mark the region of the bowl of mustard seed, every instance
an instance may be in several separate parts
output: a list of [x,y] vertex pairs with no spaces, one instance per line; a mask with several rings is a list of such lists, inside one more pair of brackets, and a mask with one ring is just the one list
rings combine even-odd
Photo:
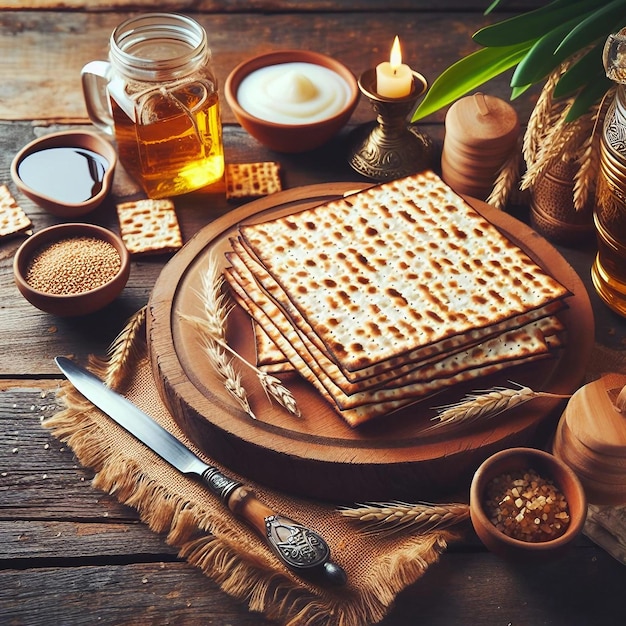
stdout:
[[63,317],[87,315],[109,305],[123,290],[130,274],[130,256],[121,238],[113,232],[97,225],[81,223],[64,223],[41,230],[25,241],[15,254],[13,266],[15,282],[22,295],[34,306],[43,311]]
[[496,453],[483,462],[474,475],[470,489],[470,517],[477,535],[488,549],[502,557],[526,560],[542,560],[561,555],[580,533],[586,519],[587,503],[582,485],[572,470],[558,458],[542,450],[530,448],[511,448]]

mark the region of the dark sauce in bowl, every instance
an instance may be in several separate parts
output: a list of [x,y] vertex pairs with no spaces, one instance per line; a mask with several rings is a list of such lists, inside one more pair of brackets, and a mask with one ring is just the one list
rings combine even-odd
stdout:
[[104,156],[86,148],[76,147],[51,147],[35,151],[25,156],[18,165],[18,175],[26,185],[38,193],[54,199],[59,202],[70,204],[76,204],[84,202],[94,197],[102,190],[104,177],[110,163]]

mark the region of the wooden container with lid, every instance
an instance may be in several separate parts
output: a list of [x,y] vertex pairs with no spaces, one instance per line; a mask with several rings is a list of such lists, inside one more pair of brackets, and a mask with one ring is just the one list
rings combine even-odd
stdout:
[[570,466],[578,476],[585,489],[589,502],[596,504],[626,504],[626,374],[608,374],[582,387],[571,397],[559,422],[553,444],[553,452]]
[[519,119],[512,106],[499,98],[481,93],[477,93],[460,99],[451,106],[447,113],[445,123],[445,135],[442,156],[442,179],[458,193],[466,194],[482,200],[486,199],[490,194],[499,171],[516,147],[520,129]]

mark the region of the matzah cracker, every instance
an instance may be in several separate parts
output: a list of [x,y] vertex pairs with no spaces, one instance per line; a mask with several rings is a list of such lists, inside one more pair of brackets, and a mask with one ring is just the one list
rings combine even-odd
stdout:
[[262,197],[282,190],[279,164],[275,162],[255,162],[257,163],[226,164],[226,193],[227,199],[248,199]]
[[[355,427],[380,416],[385,415],[410,405],[449,386],[484,376],[491,375],[510,367],[540,359],[547,358],[548,354],[541,354],[503,363],[496,363],[489,366],[481,366],[461,372],[453,376],[415,384],[410,395],[397,395],[385,400],[363,403],[345,408],[338,407],[336,400],[341,392],[317,365],[315,362],[307,363],[287,340],[278,333],[274,338],[281,349],[303,378],[313,386],[334,408],[338,413],[351,427]],[[235,298],[239,299],[242,294],[235,282],[234,287]],[[263,323],[264,328],[269,328],[268,333],[272,333],[268,317]],[[257,306],[253,303],[248,303],[254,311]]]
[[506,320],[564,298],[570,293],[430,171],[394,181],[299,213],[256,224],[240,226],[240,234],[264,268],[268,270],[292,306],[306,319],[335,362],[350,372],[403,355],[422,347]]
[[[351,383],[358,383],[370,386],[368,381],[375,377],[381,385],[385,380],[393,378],[440,358],[442,354],[449,354],[460,351],[467,346],[474,345],[505,331],[523,326],[535,320],[554,314],[563,306],[561,302],[554,303],[492,326],[467,332],[463,335],[445,339],[434,344],[418,348],[407,354],[392,358],[354,372],[348,371],[333,361],[333,357],[317,337],[314,330],[295,308],[290,306],[287,299],[286,309],[282,304],[286,301],[281,296],[281,289],[267,272],[257,262],[250,258],[245,249],[238,240],[231,240],[232,252],[227,252],[226,257],[235,269],[237,275],[244,277],[252,285],[258,288],[251,297],[263,308],[268,306],[263,300],[268,297],[291,326],[305,344],[313,343],[320,352],[341,371],[343,377],[337,384],[347,392],[347,387],[342,384],[344,378]],[[336,379],[334,371],[326,371],[332,377]],[[270,318],[274,320],[274,313],[270,313]]]
[[17,203],[6,185],[0,185],[0,237],[4,237],[24,231],[32,226],[31,220]]
[[[245,301],[244,306],[276,344],[281,352],[287,355],[286,345],[291,346],[320,380],[333,401],[339,409],[353,408],[361,405],[410,398],[421,392],[423,384],[439,379],[449,378],[467,370],[515,361],[525,357],[549,354],[549,348],[545,340],[545,333],[552,334],[563,328],[557,320],[542,320],[508,332],[465,350],[431,363],[411,370],[390,380],[374,378],[370,380],[368,385],[350,383],[343,378],[341,371],[311,344],[298,336],[277,307],[270,302],[265,301],[265,307],[261,303],[262,299],[256,291],[253,298]],[[234,290],[240,299],[256,288],[230,268],[227,275],[231,286],[234,278],[241,290]]]
[[117,205],[117,212],[120,228],[120,233],[126,247],[131,254],[153,254],[177,251],[183,244],[179,225],[173,202],[168,199],[141,199],[143,200],[125,202]]

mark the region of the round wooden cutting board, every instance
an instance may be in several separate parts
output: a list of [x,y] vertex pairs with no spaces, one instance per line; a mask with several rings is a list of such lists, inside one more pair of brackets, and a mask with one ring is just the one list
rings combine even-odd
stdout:
[[[427,431],[437,407],[460,400],[466,393],[514,383],[560,394],[570,394],[581,384],[593,343],[593,314],[584,284],[560,254],[533,230],[508,215],[476,200],[467,200],[573,293],[561,318],[566,327],[564,348],[553,358],[505,370],[501,375],[478,379],[472,385],[455,385],[440,394],[355,429],[349,427],[312,387],[295,375],[284,379],[303,413],[296,418],[269,401],[252,371],[236,363],[257,420],[243,412],[225,390],[208,359],[199,333],[185,317],[203,315],[203,280],[210,264],[226,265],[224,254],[240,222],[256,222],[302,210],[359,189],[356,183],[331,183],[291,189],[244,205],[199,231],[164,268],[150,297],[148,321],[148,341],[154,375],[165,403],[188,436],[218,463],[250,480],[304,497],[337,502],[400,499],[440,499],[446,492],[466,486],[478,464],[494,451],[513,445],[527,445],[541,422],[560,413],[564,401],[538,398],[489,420],[464,429]],[[234,307],[228,318],[228,344],[252,363],[256,358],[251,322],[239,307]]]

